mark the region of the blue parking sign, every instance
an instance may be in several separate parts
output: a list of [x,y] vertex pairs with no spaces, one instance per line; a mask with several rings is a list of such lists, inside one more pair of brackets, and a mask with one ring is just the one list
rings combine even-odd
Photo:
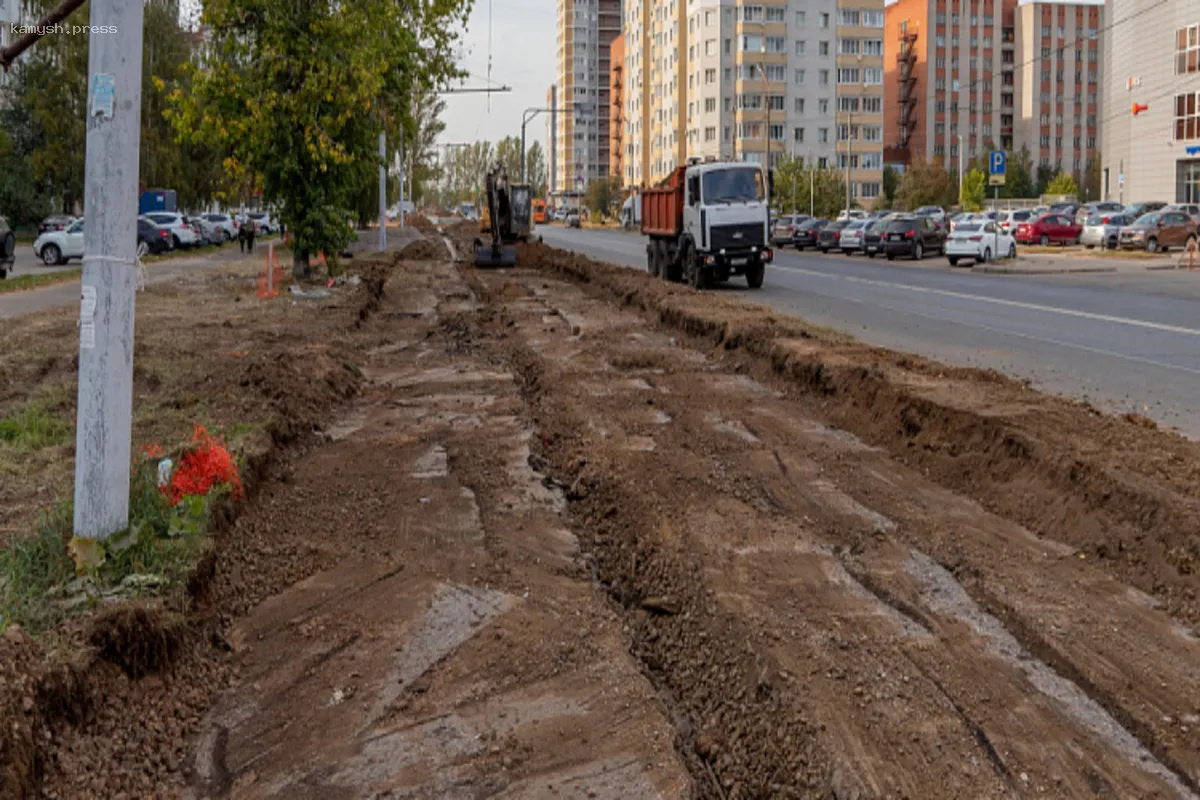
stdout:
[[992,150],[989,156],[989,171],[990,175],[1004,175],[1006,172],[1006,152],[1001,150]]

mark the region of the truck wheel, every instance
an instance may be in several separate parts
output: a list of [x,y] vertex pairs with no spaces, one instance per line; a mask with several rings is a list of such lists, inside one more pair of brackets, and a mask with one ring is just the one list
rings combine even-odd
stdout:
[[763,284],[765,276],[765,264],[761,261],[757,261],[747,267],[745,274],[749,289],[759,289]]
[[683,270],[683,265],[680,259],[671,253],[670,249],[665,241],[660,244],[660,271],[665,280],[678,283],[684,279]]
[[681,260],[687,272],[687,279],[691,286],[698,290],[707,290],[711,284],[711,276],[709,271],[705,269],[703,265],[696,256],[694,247],[689,243],[684,245],[681,254]]
[[652,277],[658,277],[660,269],[657,257],[657,249],[655,244],[652,244],[647,247],[647,268],[648,274]]

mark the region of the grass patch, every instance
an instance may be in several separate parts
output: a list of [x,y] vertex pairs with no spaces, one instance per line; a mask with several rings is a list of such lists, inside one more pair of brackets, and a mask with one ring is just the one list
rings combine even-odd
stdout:
[[16,292],[77,280],[81,277],[81,269],[77,268],[54,273],[28,274],[19,276],[0,282],[0,294]]
[[65,502],[41,519],[34,534],[13,541],[9,547],[0,549],[0,631],[13,622],[34,636],[45,632],[68,616],[109,603],[140,596],[182,594],[192,569],[209,545],[209,533],[216,508],[225,502],[231,490],[227,485],[215,486],[207,495],[187,495],[173,506],[158,485],[157,460],[139,457],[131,478],[129,504],[130,527],[99,543],[82,542],[84,557],[73,557],[73,504]]
[[23,450],[37,450],[47,447],[66,444],[70,442],[74,432],[73,426],[54,415],[41,401],[33,401],[20,410],[0,420],[0,445]]

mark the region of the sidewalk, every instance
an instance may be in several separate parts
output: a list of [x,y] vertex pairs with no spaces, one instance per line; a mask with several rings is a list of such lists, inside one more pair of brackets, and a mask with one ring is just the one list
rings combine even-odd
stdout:
[[1137,273],[1180,269],[1178,253],[1169,253],[1155,258],[1135,255],[1127,256],[1087,251],[1066,251],[1060,254],[1033,253],[1020,255],[1017,260],[974,265],[971,271],[983,273],[1031,275],[1081,273]]

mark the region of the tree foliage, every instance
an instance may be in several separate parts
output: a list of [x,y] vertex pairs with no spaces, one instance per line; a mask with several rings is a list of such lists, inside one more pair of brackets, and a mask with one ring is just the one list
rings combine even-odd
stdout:
[[941,162],[930,162],[918,159],[908,166],[902,178],[897,193],[897,205],[902,209],[910,211],[925,205],[935,205],[945,207],[952,205],[958,193],[955,180]]
[[890,208],[894,206],[896,202],[896,198],[900,182],[900,175],[894,167],[889,165],[884,167],[882,178],[882,188],[881,201],[886,208]]
[[169,115],[182,141],[229,148],[226,166],[237,175],[260,175],[264,202],[276,206],[282,221],[295,236],[294,255],[297,272],[306,272],[309,256],[318,252],[340,253],[353,235],[346,223],[378,163],[378,132],[386,132],[389,152],[394,152],[405,130],[411,129],[412,98],[458,75],[452,52],[470,7],[470,0],[425,0],[404,4],[390,0],[206,0],[201,19],[211,36],[209,53],[192,75],[191,92],[171,91]]
[[1060,170],[1057,175],[1051,180],[1046,189],[1046,194],[1055,195],[1078,195],[1078,188],[1076,182],[1072,176]]
[[526,154],[527,181],[530,185],[535,196],[544,198],[547,190],[547,167],[544,153],[540,142],[534,141],[529,147]]
[[589,185],[587,191],[587,205],[589,210],[604,217],[612,216],[615,202],[616,194],[613,189],[612,183],[608,177],[593,180]]
[[809,213],[811,209],[815,216],[822,218],[833,218],[845,206],[845,184],[842,171],[808,166],[803,159],[787,157],[779,161],[774,172],[774,200],[776,205],[787,213]]
[[1049,186],[1056,174],[1056,170],[1048,162],[1040,162],[1037,168],[1035,179],[1035,193],[1038,197],[1046,193]]
[[1034,180],[1032,161],[1027,145],[1022,145],[1021,149],[1012,157],[1008,161],[1005,187],[1002,187],[1001,196],[1008,198],[1031,198],[1039,196]]
[[983,171],[977,168],[973,168],[964,176],[962,194],[960,198],[960,204],[963,210],[973,212],[981,211],[986,197],[987,177]]
[[496,146],[496,160],[503,165],[511,183],[521,183],[521,143],[519,137],[513,136],[505,136]]
[[412,94],[410,104],[409,117],[411,124],[405,131],[403,157],[405,174],[410,182],[409,191],[412,200],[419,204],[426,199],[427,186],[437,183],[440,172],[437,156],[437,139],[445,131],[445,123],[442,118],[447,103],[432,89]]
[[479,141],[466,146],[448,149],[444,174],[443,201],[455,205],[465,202],[482,203],[482,195],[487,174],[496,161],[495,147],[488,141]]

